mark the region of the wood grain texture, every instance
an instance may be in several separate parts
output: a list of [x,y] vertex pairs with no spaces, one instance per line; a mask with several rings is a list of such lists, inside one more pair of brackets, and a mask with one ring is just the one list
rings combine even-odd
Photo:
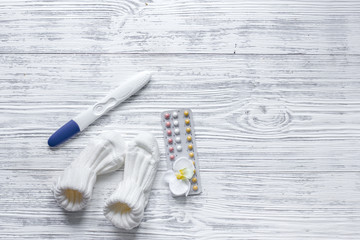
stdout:
[[[148,233],[158,239],[181,236],[186,239],[222,239],[226,238],[279,239],[299,239],[307,237],[319,239],[356,239],[359,234],[359,177],[358,148],[360,131],[359,126],[360,92],[357,69],[360,59],[356,56],[253,56],[155,55],[54,55],[1,55],[1,109],[2,113],[0,149],[2,176],[0,233],[5,237],[64,238],[72,236],[80,238],[110,237],[148,239]],[[82,149],[89,140],[103,130],[120,129],[128,141],[140,130],[151,131],[155,134],[161,147],[162,161],[144,222],[138,230],[127,232],[116,230],[104,218],[101,211],[104,201],[121,178],[121,172],[103,178],[94,191],[93,201],[81,214],[65,213],[57,207],[50,191],[51,183]],[[160,111],[175,107],[190,107],[194,110],[204,192],[201,196],[184,201],[172,199],[160,179],[166,168],[159,121]],[[99,98],[133,72],[148,68],[156,72],[150,84],[138,94],[96,122],[77,137],[64,144],[61,148],[50,150],[46,145],[47,138],[55,129]]]
[[[1,77],[2,100],[0,107],[3,114],[2,120],[1,143],[6,146],[0,150],[3,160],[0,165],[5,169],[64,169],[74,156],[74,149],[81,150],[89,139],[104,130],[116,129],[123,130],[126,138],[130,139],[140,130],[153,131],[161,144],[162,138],[159,115],[162,110],[177,107],[191,107],[195,112],[199,153],[202,157],[202,168],[209,171],[224,171],[224,165],[237,171],[360,171],[359,161],[353,161],[360,153],[354,146],[359,144],[360,128],[360,84],[357,70],[360,60],[357,56],[243,56],[236,55],[224,56],[182,55],[178,56],[131,55],[3,55],[1,59]],[[153,79],[148,86],[125,103],[97,121],[79,136],[58,149],[51,151],[46,145],[47,137],[60,126],[106,94],[112,86],[116,86],[128,76],[142,69],[155,70]],[[20,158],[6,159],[9,153],[15,154]],[[162,170],[167,165],[161,165]]]
[[[204,0],[160,0],[146,1],[132,0],[101,0],[47,1],[1,0],[0,8],[0,239],[7,239],[142,239],[300,239],[359,239],[360,235],[360,126],[360,2],[355,0],[324,1]],[[152,131],[160,144],[161,162],[144,220],[139,228],[129,231],[117,230],[101,214],[104,202],[122,178],[122,170],[98,178],[91,201],[85,210],[77,213],[67,213],[57,206],[50,190],[52,183],[87,144],[89,140],[103,131],[121,130],[126,140],[130,140],[140,131]],[[190,107],[194,113],[203,188],[202,195],[185,199],[173,199],[161,179],[166,167],[159,115],[165,109]],[[59,127],[134,73],[149,69],[155,72],[151,82],[137,94],[98,120],[85,131],[56,149],[49,149],[46,144],[48,136]]]
[[224,1],[204,0],[200,1],[178,0],[154,0],[145,5],[144,1],[134,0],[116,1],[112,0],[38,1],[12,0],[1,0],[0,5],[0,37],[1,41],[0,52],[7,53],[39,52],[86,53],[131,53],[218,53],[297,54],[359,54],[360,28],[360,2],[356,0],[333,1],[329,0],[322,1],[302,0],[295,1],[281,0],[274,1],[258,0],[228,0]]
[[222,172],[212,173],[202,172],[204,194],[184,200],[172,198],[160,179],[162,171],[158,174],[141,227],[130,231],[119,230],[111,226],[101,213],[105,199],[111,193],[122,176],[122,171],[100,178],[96,184],[92,200],[86,209],[79,213],[66,213],[58,207],[49,189],[53,176],[61,173],[58,171],[23,171],[3,171],[0,176],[1,182],[0,201],[1,205],[0,236],[12,238],[79,238],[144,239],[154,238],[159,239],[275,239],[301,239],[305,238],[320,239],[355,239],[359,236],[360,210],[358,203],[360,199],[359,184],[352,181],[360,177],[359,173],[299,173],[285,173],[280,175],[276,173],[246,173],[234,171],[230,174]]

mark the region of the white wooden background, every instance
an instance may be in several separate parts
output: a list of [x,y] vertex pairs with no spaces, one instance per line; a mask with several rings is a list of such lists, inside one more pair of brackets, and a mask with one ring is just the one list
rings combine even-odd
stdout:
[[[133,0],[0,0],[0,238],[121,239],[353,239],[360,239],[360,3],[356,0],[297,0],[153,0],[149,2]],[[122,171],[99,178],[94,190],[93,199],[85,210],[77,213],[67,213],[58,208],[50,191],[51,182],[73,160],[92,138],[104,130],[120,130],[128,141],[141,130],[152,131],[156,136],[163,155],[164,151],[159,115],[163,110],[186,106],[193,110],[197,126],[196,131],[204,193],[200,196],[174,200],[160,180],[166,169],[165,158],[162,154],[160,167],[141,228],[128,231],[115,229],[102,215],[104,202],[122,178]],[[152,70],[156,72],[148,86],[74,138],[57,149],[48,149],[47,139],[58,127],[103,96],[127,77],[141,70]]]

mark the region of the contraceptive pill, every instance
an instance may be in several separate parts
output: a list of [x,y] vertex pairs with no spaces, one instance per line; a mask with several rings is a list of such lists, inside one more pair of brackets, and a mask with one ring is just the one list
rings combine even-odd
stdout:
[[[180,109],[176,110],[171,110],[161,113],[161,124],[163,129],[164,141],[166,149],[165,154],[166,152],[167,165],[169,170],[173,170],[173,164],[180,159],[183,158],[189,159],[194,167],[192,171],[194,172],[193,176],[186,178],[178,172],[177,178],[182,176],[182,178],[176,180],[187,182],[189,185],[189,189],[188,196],[200,194],[202,192],[201,183],[199,172],[199,161],[197,153],[197,149],[195,135],[193,114],[190,109]],[[172,190],[172,194],[174,197],[182,195],[177,192],[175,194]],[[173,177],[175,176],[173,172]]]

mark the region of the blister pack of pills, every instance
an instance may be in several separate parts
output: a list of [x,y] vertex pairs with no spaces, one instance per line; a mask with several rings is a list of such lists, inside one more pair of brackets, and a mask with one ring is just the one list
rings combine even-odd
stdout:
[[199,163],[195,135],[195,128],[193,114],[190,109],[181,109],[179,110],[172,110],[166,111],[161,114],[161,123],[163,131],[167,164],[170,174],[170,175],[167,181],[169,184],[170,190],[173,196],[181,196],[196,195],[202,192],[201,182],[199,172]]

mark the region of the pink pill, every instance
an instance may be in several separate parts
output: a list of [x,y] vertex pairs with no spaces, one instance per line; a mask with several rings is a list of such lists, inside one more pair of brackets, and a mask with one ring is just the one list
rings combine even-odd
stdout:
[[173,147],[169,147],[169,151],[172,152],[174,151],[174,148]]
[[166,122],[166,127],[168,127],[168,129],[171,125],[171,123],[170,122]]
[[168,113],[167,113],[163,116],[165,116],[165,119],[169,119],[170,118],[170,114]]
[[174,160],[175,156],[174,155],[170,155],[170,159],[173,160]]
[[167,135],[170,136],[171,136],[172,133],[171,130],[167,130]]
[[168,141],[169,144],[172,144],[173,143],[173,139],[169,138]]

